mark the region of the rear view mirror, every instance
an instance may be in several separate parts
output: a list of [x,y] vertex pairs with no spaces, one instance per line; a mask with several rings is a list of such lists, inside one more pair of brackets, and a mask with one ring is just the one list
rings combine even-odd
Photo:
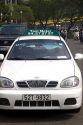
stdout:
[[83,54],[79,53],[77,53],[76,52],[75,57],[74,59],[79,60],[83,59]]
[[2,61],[4,58],[4,54],[0,54],[0,60]]

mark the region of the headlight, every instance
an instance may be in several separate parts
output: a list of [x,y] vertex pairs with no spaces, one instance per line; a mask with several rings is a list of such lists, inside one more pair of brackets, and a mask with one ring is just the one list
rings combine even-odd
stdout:
[[70,77],[66,79],[61,82],[60,87],[62,88],[66,88],[75,87],[79,85],[79,78],[77,77]]
[[9,79],[4,77],[0,77],[0,87],[5,88],[13,88],[14,86],[13,82]]

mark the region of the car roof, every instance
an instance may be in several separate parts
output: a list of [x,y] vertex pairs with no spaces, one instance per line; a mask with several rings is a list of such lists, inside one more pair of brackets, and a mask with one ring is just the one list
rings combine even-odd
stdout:
[[58,40],[62,40],[62,38],[58,36],[21,36],[16,39],[21,40],[35,39],[53,39]]

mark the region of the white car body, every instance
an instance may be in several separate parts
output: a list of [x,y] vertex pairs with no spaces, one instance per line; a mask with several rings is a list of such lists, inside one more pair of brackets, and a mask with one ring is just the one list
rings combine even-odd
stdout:
[[[8,53],[3,62],[1,66],[0,73],[0,77],[4,77],[10,79],[12,82],[13,80],[14,87],[10,88],[8,88],[0,87],[0,100],[4,102],[0,103],[0,109],[11,109],[16,110],[14,109],[25,110],[47,110],[66,109],[77,109],[81,107],[82,103],[82,78],[80,70],[77,65],[68,47],[65,42],[61,37],[55,36],[23,36],[16,39],[13,44],[10,48]],[[27,39],[49,39],[62,40],[66,46],[70,54],[71,58],[72,59],[64,60],[15,60],[7,60],[7,57],[12,47],[16,41],[25,40]],[[46,80],[47,82],[52,81],[57,81],[58,83],[56,87],[46,87],[40,88],[42,87],[30,88],[21,88],[17,86],[16,82],[19,81],[26,81],[28,80],[32,80],[36,81],[40,80]],[[78,85],[74,87],[61,87],[61,82],[68,78],[73,77],[75,76],[78,77],[79,81],[79,85]],[[3,100],[7,98],[8,102],[6,102]],[[49,98],[45,97],[45,96],[49,96]],[[65,103],[65,101],[69,101]]]

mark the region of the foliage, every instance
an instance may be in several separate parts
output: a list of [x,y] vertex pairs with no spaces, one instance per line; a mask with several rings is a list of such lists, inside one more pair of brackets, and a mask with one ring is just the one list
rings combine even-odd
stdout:
[[[73,25],[75,21],[76,22],[79,18],[80,20],[80,16],[83,16],[83,0],[22,0],[19,4],[15,5],[14,3],[12,6],[12,8],[10,4],[5,6],[4,4],[0,3],[0,13],[4,14],[3,15],[3,21],[8,20],[6,21],[10,21],[12,18],[14,21],[21,22],[27,22],[29,25],[32,24],[33,21],[35,25],[35,22],[39,22],[41,25],[42,26],[46,26],[48,21],[51,20],[52,20],[55,26],[59,23],[61,19],[65,19],[66,22],[66,19],[69,19],[70,23],[69,27],[70,29]],[[11,14],[12,12],[12,16]]]
[[10,18],[9,12],[10,12],[9,8],[6,4],[6,7],[4,4],[0,4],[0,15],[2,19],[2,21],[9,20]]
[[48,0],[29,0],[27,3],[28,6],[30,6],[33,12],[34,18],[34,22],[39,21],[42,26],[44,25],[43,23],[45,20],[45,26],[47,24],[48,20],[50,17],[51,13],[50,12],[50,8],[49,10],[50,6],[50,1]]
[[64,17],[64,7],[63,0],[54,0],[50,1],[51,3],[51,17],[54,23],[55,26],[57,23],[58,22],[60,22],[58,21]]
[[33,20],[33,16],[31,8],[23,5],[13,5],[13,16],[12,14],[13,18],[12,16],[13,20],[17,20],[17,21],[22,23],[23,22],[27,22],[28,23]]

